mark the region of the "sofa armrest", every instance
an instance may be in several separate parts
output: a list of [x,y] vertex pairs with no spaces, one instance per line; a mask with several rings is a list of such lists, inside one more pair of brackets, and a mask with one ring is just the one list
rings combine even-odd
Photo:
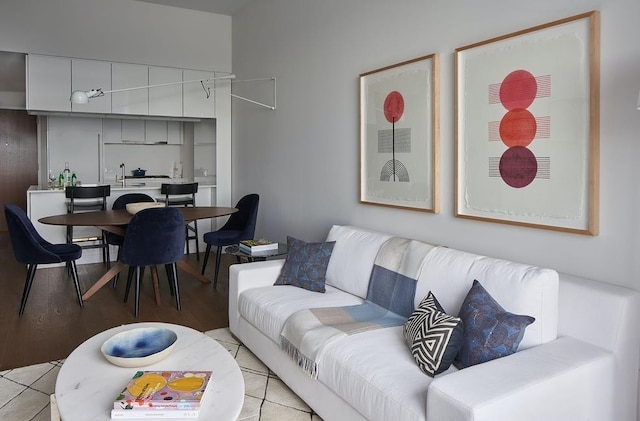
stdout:
[[238,321],[240,317],[237,304],[240,293],[245,290],[260,287],[273,285],[277,278],[284,263],[284,259],[264,261],[231,265],[229,271],[229,306],[228,310],[230,331],[237,334]]
[[612,396],[615,359],[611,352],[571,337],[563,337],[548,343],[524,350],[515,354],[437,377],[430,385],[427,395],[427,420],[450,421],[472,420],[477,421],[516,420],[617,420]]

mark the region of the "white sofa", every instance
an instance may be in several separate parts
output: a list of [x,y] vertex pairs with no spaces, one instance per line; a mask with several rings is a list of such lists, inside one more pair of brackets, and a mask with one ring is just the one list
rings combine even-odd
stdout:
[[348,226],[333,226],[326,241],[336,241],[327,270],[325,294],[290,286],[273,286],[284,260],[276,260],[237,265],[230,267],[229,298],[230,331],[239,339],[325,420],[419,420],[440,421],[557,420],[636,421],[640,337],[640,294],[631,290],[513,262],[481,256],[441,246],[421,245],[431,249],[421,263],[414,302],[415,306],[431,290],[447,313],[456,315],[474,279],[478,279],[492,296],[509,312],[534,316],[537,320],[528,327],[518,350],[515,354],[459,370],[453,366],[433,379],[419,370],[404,340],[401,327],[392,327],[348,336],[326,345],[320,360],[317,379],[311,379],[280,347],[280,333],[286,318],[301,309],[359,304],[363,301],[377,251],[391,235]]

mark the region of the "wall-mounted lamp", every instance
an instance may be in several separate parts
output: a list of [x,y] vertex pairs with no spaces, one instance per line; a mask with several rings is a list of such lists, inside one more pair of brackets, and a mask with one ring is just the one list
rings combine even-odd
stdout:
[[195,80],[175,82],[160,84],[135,87],[104,91],[101,88],[88,90],[87,91],[77,90],[72,93],[70,99],[71,102],[77,104],[84,104],[88,103],[89,99],[104,96],[105,94],[119,92],[141,89],[159,87],[197,82],[203,83],[219,80],[231,80],[235,78],[234,74],[229,75],[200,80]]
[[225,80],[237,82],[245,82],[267,80],[271,80],[273,83],[273,99],[274,105],[270,105],[266,104],[233,94],[231,96],[272,110],[276,110],[276,81],[275,77],[262,79],[238,80],[234,81],[235,77],[234,73],[229,75],[211,78],[167,83],[119,89],[104,91],[100,88],[88,90],[87,91],[77,90],[71,94],[70,101],[75,104],[85,104],[89,102],[89,99],[100,97],[106,94],[140,89],[160,87],[181,84],[200,82],[202,85],[208,98],[211,92],[205,87],[205,83],[221,80]]

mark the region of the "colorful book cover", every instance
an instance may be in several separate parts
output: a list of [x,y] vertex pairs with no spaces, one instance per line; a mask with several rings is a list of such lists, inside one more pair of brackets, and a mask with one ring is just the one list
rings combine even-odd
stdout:
[[249,253],[262,251],[273,250],[278,249],[278,243],[263,239],[258,240],[244,240],[239,243],[239,248],[244,251]]
[[173,415],[175,411],[199,411],[202,400],[212,375],[212,371],[138,371],[115,399],[111,418],[115,418],[114,413],[145,411],[144,419],[149,417],[145,413],[162,412],[169,412]]

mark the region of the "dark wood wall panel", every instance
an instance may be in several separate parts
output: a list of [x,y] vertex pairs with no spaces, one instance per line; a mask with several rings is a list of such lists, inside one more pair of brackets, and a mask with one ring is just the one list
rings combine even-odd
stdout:
[[4,214],[4,205],[8,203],[16,204],[26,210],[26,192],[29,186],[38,183],[37,144],[37,123],[36,116],[29,115],[26,111],[0,110],[0,207],[2,214],[0,221],[0,231],[7,231],[6,220]]

